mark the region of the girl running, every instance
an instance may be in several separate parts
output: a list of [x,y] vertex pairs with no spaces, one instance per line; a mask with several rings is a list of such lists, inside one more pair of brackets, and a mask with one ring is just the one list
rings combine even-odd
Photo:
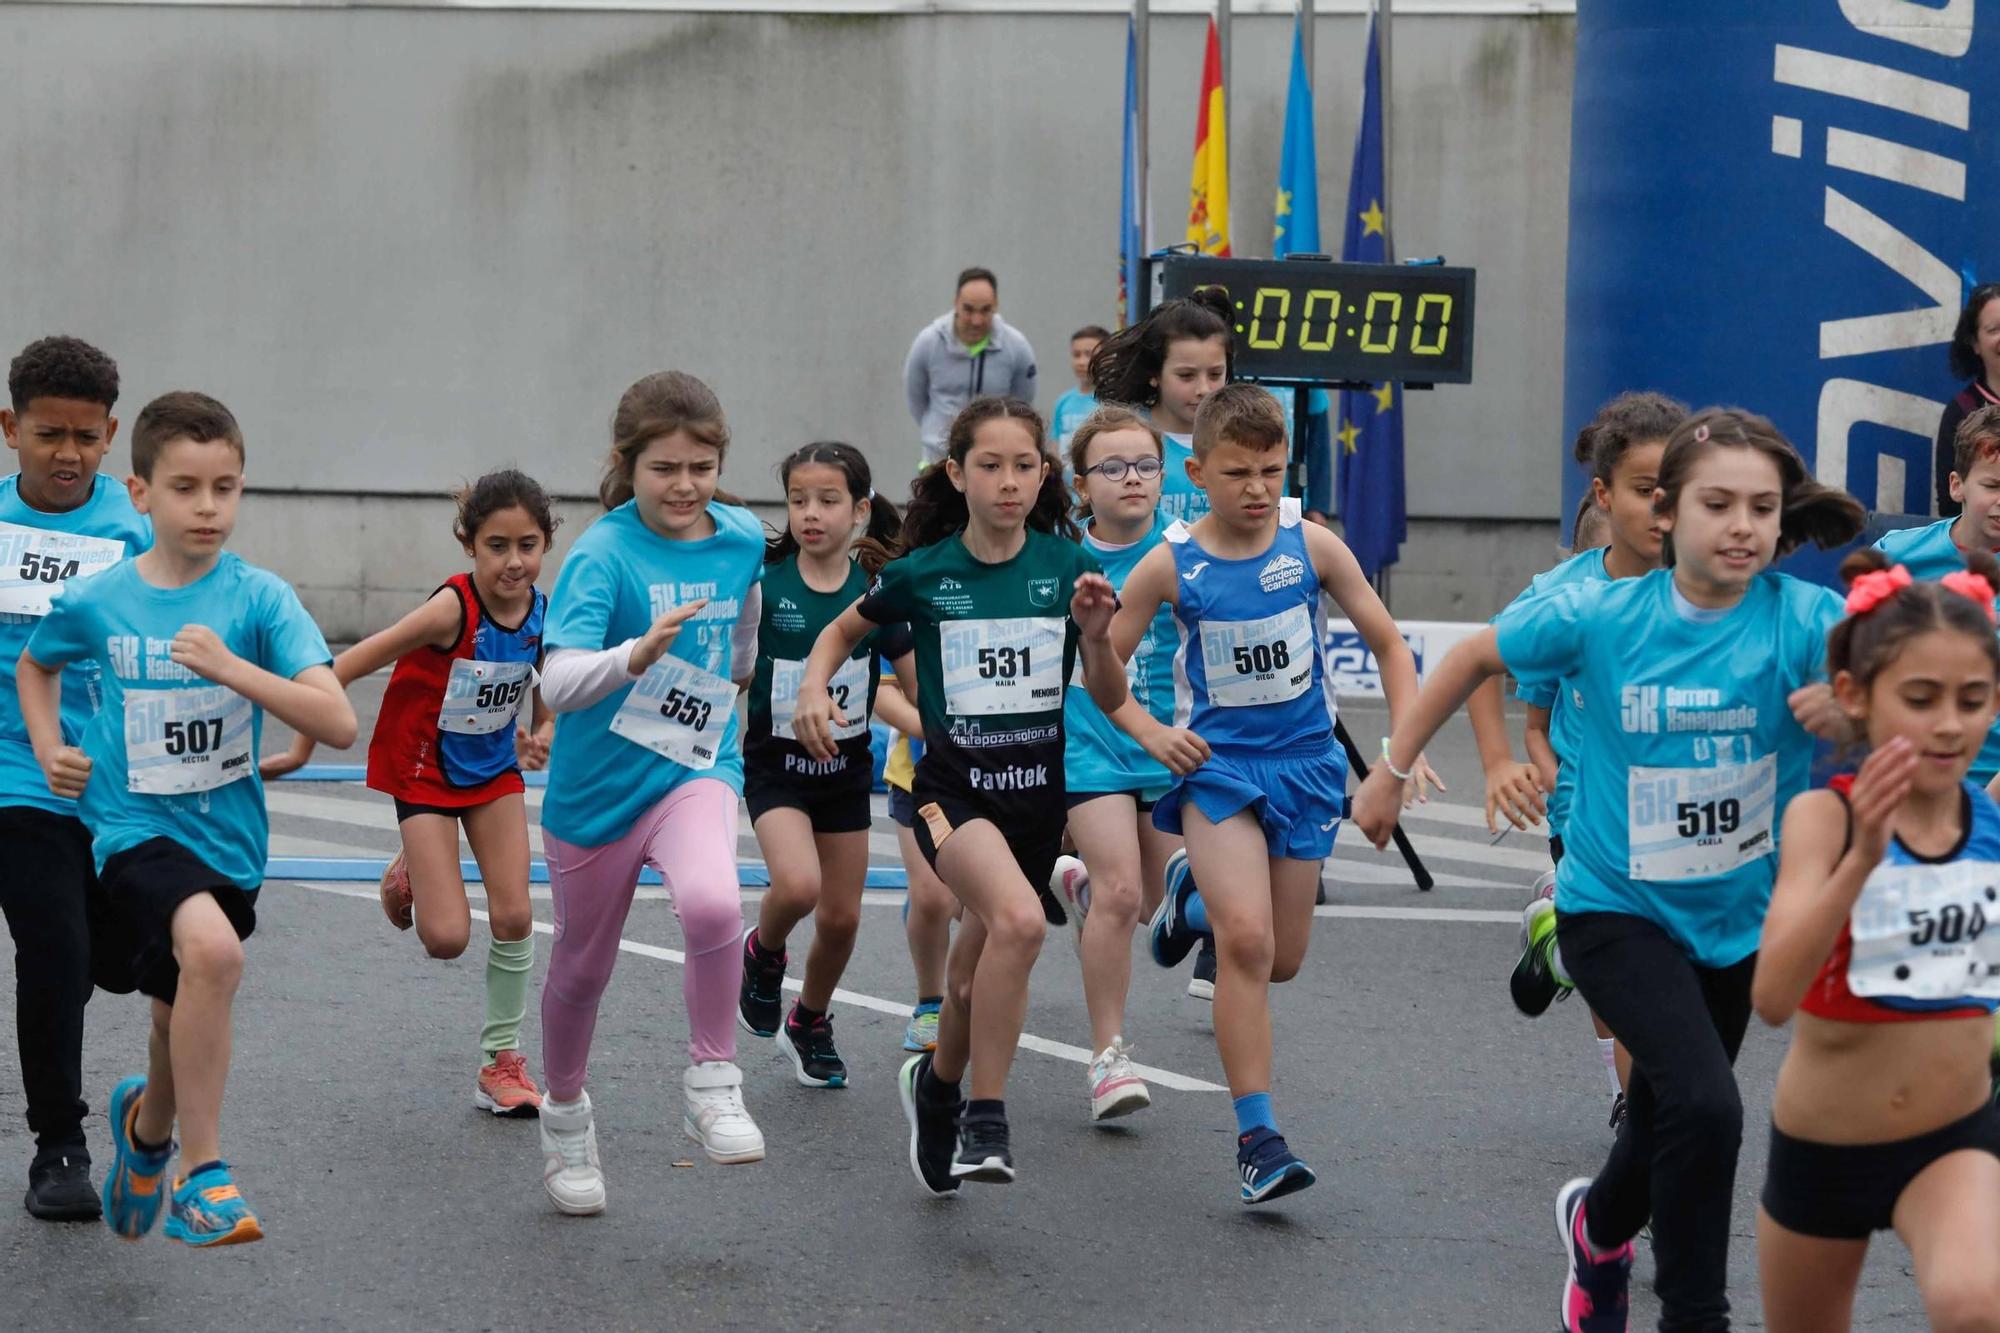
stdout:
[[547,1085],[541,1123],[545,1186],[559,1212],[601,1213],[606,1197],[585,1074],[597,1014],[642,867],[659,871],[679,918],[687,952],[683,988],[690,1030],[682,1128],[718,1163],[761,1161],[765,1140],[742,1103],[735,1021],[743,927],[735,848],[743,761],[733,703],[753,665],[765,542],[763,527],[748,511],[718,497],[718,477],[729,437],[721,406],[710,388],[689,374],[661,371],[628,388],[614,413],[612,454],[599,492],[608,512],[578,538],[561,570],[549,609],[544,695],[559,715],[543,818],[556,930],[541,1004]]
[[1848,616],[1830,634],[1827,663],[1841,709],[1862,726],[1872,752],[1856,776],[1798,797],[1785,812],[1780,869],[1765,925],[1752,996],[1759,1015],[1775,1027],[1800,1014],[1774,1094],[1770,1154],[1757,1226],[1765,1324],[1774,1333],[1822,1333],[1849,1328],[1861,1269],[1873,1232],[1894,1229],[1909,1247],[1926,1313],[1936,1329],[1993,1328],[2000,1317],[2000,1109],[1991,1105],[1987,1059],[2000,985],[2000,956],[1990,943],[1996,863],[2000,863],[2000,810],[1967,775],[2000,706],[1993,606],[2000,565],[1982,550],[1938,583],[1919,583],[1872,548],[1844,561]]
[[[860,597],[901,527],[895,506],[875,496],[866,459],[849,444],[815,442],[792,453],[778,469],[787,500],[787,529],[767,548],[761,621],[744,750],[746,803],[771,877],[756,924],[744,936],[738,1019],[754,1036],[775,1037],[805,1087],[845,1087],[849,1073],[833,1042],[828,1008],[853,948],[868,865],[872,769],[870,724],[885,659],[913,670],[906,627],[887,626],[864,639],[835,674],[830,688],[848,723],[836,731],[837,753],[826,761],[810,757],[792,734],[794,703],[806,656],[825,624]],[[781,1003],[790,931],[809,914],[815,922],[799,998],[784,1016]],[[855,533],[864,526],[867,536],[856,557]]]
[[[381,880],[382,907],[398,930],[413,926],[432,958],[455,959],[468,947],[472,919],[458,851],[461,825],[481,872],[491,933],[485,972],[486,1011],[480,1042],[485,1061],[476,1078],[474,1104],[496,1115],[536,1115],[542,1099],[519,1048],[535,954],[530,896],[530,842],[521,770],[542,768],[552,724],[535,690],[535,670],[541,659],[546,600],[535,584],[557,523],[543,487],[516,470],[486,474],[458,495],[454,534],[473,563],[401,620],[341,653],[332,665],[343,688],[394,663],[368,750],[367,785],[393,798],[402,844]],[[309,763],[315,743],[301,734],[286,753],[262,762],[263,776],[274,778]],[[517,723],[533,707],[532,732]]]
[[[1126,669],[1130,694],[1115,726],[1073,679],[1064,703],[1068,830],[1079,855],[1059,857],[1050,883],[1075,925],[1095,1057],[1087,1071],[1093,1121],[1122,1116],[1150,1105],[1150,1092],[1133,1068],[1122,1033],[1130,978],[1132,934],[1143,914],[1148,919],[1162,896],[1166,864],[1181,840],[1153,827],[1151,809],[1173,781],[1165,757],[1180,754],[1185,767],[1203,754],[1193,734],[1173,728],[1173,661],[1178,640],[1170,609],[1160,608]],[[1114,589],[1120,589],[1141,558],[1161,541],[1169,522],[1158,512],[1164,452],[1160,432],[1127,407],[1101,406],[1079,426],[1072,439],[1070,465],[1078,489],[1082,547],[1099,563]]]
[[1356,797],[1355,821],[1379,849],[1399,818],[1401,773],[1483,679],[1511,670],[1524,686],[1572,688],[1584,699],[1576,748],[1577,782],[1556,886],[1557,938],[1567,974],[1632,1055],[1627,1119],[1598,1178],[1569,1181],[1557,1195],[1556,1217],[1568,1266],[1560,1317],[1569,1331],[1624,1328],[1632,1240],[1650,1216],[1663,1327],[1726,1326],[1729,1225],[1742,1112],[1732,1066],[1747,1024],[1755,953],[1774,873],[1774,813],[1808,782],[1813,740],[1789,710],[1788,694],[1822,673],[1827,631],[1841,615],[1832,592],[1766,570],[1776,557],[1808,540],[1835,547],[1860,532],[1864,513],[1853,497],[1820,485],[1771,422],[1733,409],[1708,409],[1677,426],[1664,449],[1654,506],[1668,568],[1635,578],[1574,583],[1507,609],[1493,627],[1453,648],[1432,676]]
[[[1519,606],[1560,586],[1637,577],[1660,567],[1663,535],[1652,505],[1666,440],[1687,415],[1686,406],[1656,393],[1632,392],[1611,401],[1578,435],[1574,453],[1591,471],[1591,500],[1596,511],[1605,515],[1610,535],[1608,547],[1586,550],[1535,578],[1513,604]],[[1577,704],[1566,681],[1521,687],[1517,693],[1528,706],[1528,751],[1553,755],[1558,762],[1547,813],[1551,859],[1559,866],[1564,853],[1563,835],[1574,799],[1579,725]],[[1555,954],[1554,870],[1542,875],[1523,911],[1520,954],[1509,984],[1514,1003],[1525,1015],[1537,1016],[1572,990]],[[1622,1118],[1629,1060],[1602,1021],[1591,1015],[1611,1099],[1613,1128]],[[1500,682],[1495,679],[1474,695],[1475,703],[1490,692],[1496,705]],[[1489,766],[1488,817],[1492,826],[1496,792]],[[1525,826],[1518,809],[1508,813],[1517,828]],[[1469,707],[1477,731],[1480,713]]]
[[1164,465],[1159,510],[1168,519],[1192,522],[1208,511],[1208,497],[1187,471],[1193,455],[1194,416],[1203,399],[1233,378],[1232,310],[1221,288],[1202,288],[1189,297],[1162,302],[1142,320],[1104,339],[1089,362],[1098,402],[1145,409],[1164,439]]
[[[973,400],[951,424],[946,463],[918,477],[904,527],[904,555],[885,566],[864,596],[827,626],[806,663],[794,726],[807,751],[824,761],[837,754],[836,733],[847,719],[828,693],[840,667],[875,628],[908,621],[914,640],[926,748],[915,777],[916,840],[926,859],[968,910],[952,949],[936,1048],[905,1063],[899,1083],[911,1127],[911,1162],[920,1180],[935,1195],[955,1194],[960,1179],[1005,1183],[1014,1178],[1004,1100],[1006,1081],[1025,1018],[1028,975],[1041,947],[1045,925],[1066,919],[1046,888],[1059,849],[1064,807],[1063,692],[1078,647],[1071,589],[1096,563],[1075,543],[1059,468],[1044,454],[1042,420],[1025,402],[988,397]],[[958,1084],[971,1060],[972,1100],[962,1103]]]

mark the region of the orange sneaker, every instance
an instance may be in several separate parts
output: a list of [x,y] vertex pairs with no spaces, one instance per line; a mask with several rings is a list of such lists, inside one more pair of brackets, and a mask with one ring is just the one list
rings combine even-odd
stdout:
[[528,1074],[524,1058],[517,1050],[497,1052],[492,1063],[480,1068],[476,1084],[475,1105],[497,1116],[529,1117],[538,1115],[542,1100],[539,1089]]
[[383,909],[391,922],[400,930],[409,930],[413,924],[413,894],[405,856],[400,850],[387,866],[380,882],[380,893]]

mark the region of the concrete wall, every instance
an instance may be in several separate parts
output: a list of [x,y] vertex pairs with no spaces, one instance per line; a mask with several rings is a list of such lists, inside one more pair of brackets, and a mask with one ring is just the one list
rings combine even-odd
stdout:
[[[775,459],[812,436],[855,439],[891,475],[916,453],[900,390],[900,364],[915,329],[948,306],[955,270],[979,262],[1001,273],[1003,311],[1039,348],[1047,406],[1065,384],[1065,335],[1080,322],[1113,323],[1124,19],[1106,14],[809,15],[60,5],[0,5],[0,350],[60,329],[101,341],[125,367],[128,417],[157,390],[202,386],[234,406],[249,432],[252,483],[241,548],[297,581],[337,637],[380,623],[457,565],[439,492],[489,467],[516,462],[568,495],[592,490],[615,397],[637,375],[668,365],[696,371],[719,390],[736,433],[725,481],[751,499],[775,499]],[[1420,15],[1397,23],[1394,229],[1404,255],[1440,253],[1481,269],[1476,385],[1414,396],[1408,410],[1409,493],[1423,543],[1406,552],[1397,610],[1432,617],[1463,569],[1497,586],[1541,567],[1552,537],[1560,399],[1572,17]],[[1231,142],[1236,252],[1268,252],[1290,22],[1246,15],[1235,22]],[[1185,207],[1202,19],[1162,15],[1153,24],[1153,205],[1158,240],[1175,239]],[[1323,232],[1337,244],[1358,101],[1362,19],[1327,15],[1318,24]]]

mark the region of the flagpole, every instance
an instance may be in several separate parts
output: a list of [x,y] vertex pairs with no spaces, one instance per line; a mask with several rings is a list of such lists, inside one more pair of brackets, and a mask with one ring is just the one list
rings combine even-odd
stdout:
[[[1379,75],[1380,117],[1382,140],[1383,210],[1390,222],[1389,237],[1393,241],[1394,209],[1392,203],[1393,194],[1392,141],[1391,53],[1392,47],[1391,37],[1393,0],[1374,0],[1379,9]],[[1389,257],[1393,263],[1393,251]]]
[[[1135,41],[1135,82],[1136,122],[1134,131],[1141,254],[1151,253],[1152,239],[1150,228],[1149,163],[1149,122],[1150,0],[1134,0],[1133,9]],[[1140,267],[1142,284],[1147,291],[1127,293],[1128,318],[1136,324],[1139,312],[1151,308],[1151,266],[1142,262]]]

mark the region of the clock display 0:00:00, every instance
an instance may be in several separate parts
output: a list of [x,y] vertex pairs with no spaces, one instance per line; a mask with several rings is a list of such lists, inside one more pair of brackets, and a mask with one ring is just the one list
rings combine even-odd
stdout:
[[[1361,314],[1361,324],[1346,331],[1363,353],[1394,354],[1400,349],[1405,298],[1402,292],[1378,291],[1367,293],[1362,306],[1344,305],[1341,292],[1330,289],[1306,289],[1297,324],[1296,350],[1304,352],[1331,352],[1339,339],[1339,316]],[[1248,306],[1248,323],[1234,326],[1252,350],[1285,349],[1292,326],[1293,289],[1278,287],[1257,287]],[[1416,355],[1439,356],[1445,354],[1455,299],[1449,293],[1419,293],[1415,300],[1407,352]],[[1247,310],[1244,300],[1232,303],[1239,312]]]

